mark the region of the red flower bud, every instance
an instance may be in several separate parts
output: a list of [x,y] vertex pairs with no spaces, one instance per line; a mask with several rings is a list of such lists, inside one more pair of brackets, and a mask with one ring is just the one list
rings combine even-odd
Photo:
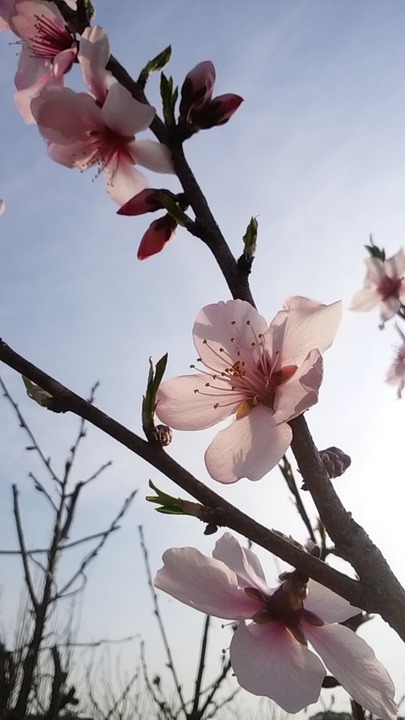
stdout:
[[164,208],[161,199],[161,193],[173,198],[175,197],[171,191],[164,189],[157,189],[147,188],[138,193],[123,205],[117,212],[117,214],[127,216],[134,216],[156,211],[157,210]]
[[204,61],[195,66],[187,75],[181,89],[180,116],[186,123],[191,123],[190,112],[211,100],[216,74],[214,64],[210,61]]
[[177,227],[177,222],[168,213],[162,217],[152,222],[142,239],[138,251],[137,256],[140,261],[160,252],[172,238]]
[[236,111],[244,99],[236,94],[225,94],[215,98],[193,113],[192,118],[194,126],[200,129],[207,129],[216,126],[225,124]]

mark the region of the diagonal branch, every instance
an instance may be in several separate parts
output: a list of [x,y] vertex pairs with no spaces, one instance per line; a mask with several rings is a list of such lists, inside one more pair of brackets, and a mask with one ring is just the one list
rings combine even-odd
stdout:
[[218,525],[226,526],[238,532],[244,536],[339,594],[353,604],[370,612],[379,612],[386,621],[405,639],[405,618],[399,611],[392,608],[389,612],[376,591],[371,577],[368,585],[361,584],[315,558],[299,548],[278,533],[267,529],[233,506],[198,480],[162,450],[152,446],[134,433],[58,382],[11,349],[5,342],[0,340],[0,359],[18,372],[25,374],[30,380],[49,392],[53,396],[55,405],[61,411],[70,411],[84,418],[155,467],[200,502],[216,511]]

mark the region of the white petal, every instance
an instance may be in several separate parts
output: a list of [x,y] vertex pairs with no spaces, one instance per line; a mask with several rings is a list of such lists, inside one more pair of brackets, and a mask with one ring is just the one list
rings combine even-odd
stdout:
[[108,193],[118,204],[123,205],[130,199],[148,186],[148,180],[139,172],[138,172],[128,160],[126,156],[121,154],[120,156],[116,156],[103,168],[103,173],[107,188]]
[[321,662],[308,648],[298,642],[281,623],[271,623],[260,625],[253,623],[247,626],[241,621],[229,647],[231,664],[240,685],[249,692],[271,698],[287,712],[295,713],[318,700],[325,671]]
[[232,403],[226,393],[226,386],[224,387],[222,399],[219,391],[206,386],[208,381],[213,383],[207,375],[197,373],[194,375],[180,376],[162,383],[158,391],[156,412],[161,421],[175,429],[182,430],[198,430],[208,428],[225,419],[235,412],[244,398],[238,393],[233,393]]
[[238,580],[242,587],[247,586],[255,587],[269,594],[273,592],[268,588],[263,570],[259,559],[256,554],[247,548],[242,547],[234,536],[227,532],[216,543],[213,553],[213,557],[223,562],[236,573]]
[[278,423],[285,422],[297,416],[315,404],[318,400],[318,393],[323,377],[323,360],[318,350],[313,350],[288,381],[284,382],[276,388],[274,407],[274,422]]
[[[317,307],[315,301],[309,300],[310,302],[294,305],[287,311],[282,311],[281,315],[285,315],[282,346],[278,348],[275,344],[273,349],[280,350],[280,365],[301,364],[311,350],[316,349],[322,352],[329,348],[334,339],[341,320],[342,307],[340,301],[329,305],[323,305]],[[276,316],[270,327],[275,323],[280,323]]]
[[236,575],[222,562],[204,555],[194,548],[187,547],[183,548],[174,548],[166,551],[163,556],[164,566],[158,571],[154,580],[154,585],[182,602],[203,612],[221,618],[235,620],[250,617],[261,608],[261,603],[252,599],[242,590],[238,587]]
[[167,146],[161,143],[151,140],[134,140],[128,147],[135,162],[155,172],[162,173],[174,173],[173,165],[170,152]]
[[103,120],[106,126],[115,131],[116,133],[125,137],[133,137],[136,133],[146,129],[149,127],[155,115],[155,109],[146,104],[141,103],[134,99],[127,89],[118,83],[114,83],[110,88],[105,102],[101,109]]
[[307,622],[302,622],[305,633],[314,648],[320,655],[328,669],[354,700],[378,717],[384,720],[394,720],[397,715],[397,708],[394,699],[395,689],[391,679],[383,665],[379,662],[370,646],[354,632],[341,625],[328,625],[321,627],[310,626]]
[[220,371],[241,359],[237,352],[243,351],[250,357],[252,353],[252,344],[257,338],[259,334],[264,333],[267,328],[267,323],[248,302],[240,300],[232,300],[227,302],[221,302],[204,307],[198,315],[193,328],[193,337],[195,346],[200,357],[206,366]]
[[352,605],[346,600],[335,593],[328,588],[315,581],[310,579],[308,583],[308,595],[304,602],[305,609],[309,610],[315,614],[327,623],[335,623],[342,622],[361,612],[361,609]]
[[378,304],[379,300],[378,294],[374,288],[364,287],[355,294],[351,304],[350,309],[356,311],[365,311],[369,310],[373,308]]
[[232,483],[244,477],[253,480],[259,480],[277,464],[289,446],[292,436],[292,431],[287,424],[274,425],[271,411],[263,406],[258,405],[245,416],[235,421],[227,428],[218,433],[206,451],[205,456],[206,467],[211,476],[216,480],[223,483]]

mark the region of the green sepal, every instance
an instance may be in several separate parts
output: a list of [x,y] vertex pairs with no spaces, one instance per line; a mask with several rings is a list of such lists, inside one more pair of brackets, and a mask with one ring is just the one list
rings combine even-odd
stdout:
[[146,64],[146,65],[141,71],[137,82],[144,88],[150,75],[154,72],[162,70],[167,64],[170,61],[172,49],[170,45],[161,52]]
[[256,218],[252,217],[248,225],[245,233],[243,237],[243,240],[245,248],[244,252],[246,257],[250,259],[254,257],[256,252],[257,246],[258,222]]
[[157,512],[165,514],[183,515],[187,515],[191,513],[186,512],[183,506],[183,501],[181,499],[173,497],[161,491],[149,479],[149,487],[158,494],[155,496],[146,496],[146,501],[162,505],[158,508],[155,508]]
[[385,250],[380,248],[374,244],[372,237],[372,235],[370,235],[370,245],[365,245],[366,250],[367,250],[372,258],[375,258],[380,260],[384,263],[386,259],[386,255]]
[[162,101],[164,119],[168,127],[174,126],[175,122],[175,107],[178,96],[178,87],[174,85],[172,77],[166,77],[163,72],[161,75],[160,90]]
[[165,208],[171,217],[182,227],[186,227],[192,222],[190,218],[183,211],[178,205],[176,201],[163,192],[159,192],[159,199],[164,208]]
[[157,362],[155,368],[150,357],[149,359],[149,371],[146,391],[142,401],[142,424],[144,428],[154,427],[154,417],[156,406],[156,395],[164,374],[167,365],[168,357],[168,352]]

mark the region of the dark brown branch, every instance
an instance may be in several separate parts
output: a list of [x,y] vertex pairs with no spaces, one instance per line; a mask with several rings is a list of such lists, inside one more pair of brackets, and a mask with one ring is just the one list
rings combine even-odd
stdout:
[[350,513],[346,511],[337,494],[312,439],[304,415],[290,422],[293,432],[293,440],[291,446],[304,481],[315,503],[323,523],[338,552],[354,567],[366,592],[368,597],[374,597],[377,602],[379,612],[397,631],[404,640],[404,624],[405,591],[391,570],[383,555],[371,540],[365,531],[352,517]]
[[[201,503],[217,511],[218,523],[240,533],[244,536],[339,594],[354,605],[359,606],[370,612],[379,612],[384,616],[384,611],[375,605],[373,594],[366,594],[358,581],[352,579],[301,550],[279,534],[264,527],[236,508],[195,478],[186,470],[162,450],[152,446],[134,433],[65,387],[18,354],[0,340],[0,359],[18,372],[25,374],[30,380],[49,392],[53,396],[55,405],[63,412],[70,411],[84,418],[159,470]],[[405,639],[405,619],[400,626]]]

